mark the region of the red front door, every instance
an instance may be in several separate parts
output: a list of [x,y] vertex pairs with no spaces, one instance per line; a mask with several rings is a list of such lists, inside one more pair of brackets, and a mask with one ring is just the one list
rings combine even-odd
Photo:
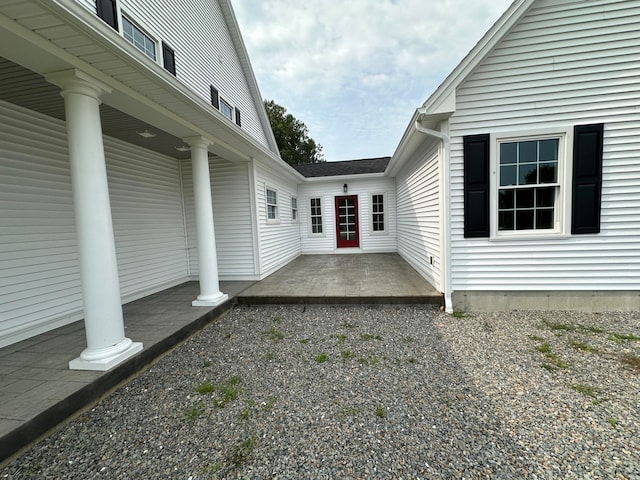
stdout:
[[335,197],[335,210],[336,226],[337,248],[352,247],[359,247],[358,216],[358,207],[357,196],[353,195],[351,196],[345,196]]

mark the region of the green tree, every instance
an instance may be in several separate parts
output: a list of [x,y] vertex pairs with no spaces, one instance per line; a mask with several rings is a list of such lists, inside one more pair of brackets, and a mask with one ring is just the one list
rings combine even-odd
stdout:
[[322,146],[309,137],[307,126],[301,121],[297,119],[292,115],[283,107],[272,100],[265,100],[264,104],[280,153],[283,160],[290,164],[311,163],[319,163],[325,161],[322,151]]

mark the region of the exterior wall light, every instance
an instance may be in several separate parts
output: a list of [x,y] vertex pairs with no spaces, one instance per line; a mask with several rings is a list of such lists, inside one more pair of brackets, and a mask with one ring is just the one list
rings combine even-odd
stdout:
[[146,130],[140,131],[135,132],[142,137],[147,138],[152,138],[156,136],[156,133],[153,132],[148,130],[149,129],[144,129]]
[[346,194],[348,191],[348,185],[345,183],[343,186],[343,192]]

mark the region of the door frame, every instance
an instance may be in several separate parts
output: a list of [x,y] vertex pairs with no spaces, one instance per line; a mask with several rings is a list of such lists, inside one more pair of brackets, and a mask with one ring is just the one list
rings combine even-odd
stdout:
[[[343,195],[341,196],[335,196],[334,200],[335,212],[336,248],[357,248],[360,246],[359,241],[359,226],[358,203],[358,195]],[[340,240],[340,220],[339,201],[345,199],[351,199],[354,201],[355,217],[355,240]]]

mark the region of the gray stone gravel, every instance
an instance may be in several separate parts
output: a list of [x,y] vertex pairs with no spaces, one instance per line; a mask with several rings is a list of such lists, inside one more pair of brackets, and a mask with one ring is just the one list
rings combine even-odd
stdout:
[[640,313],[587,314],[559,312],[520,312],[451,316],[429,307],[282,307],[238,307],[159,360],[154,366],[37,445],[0,471],[0,478],[137,479],[161,478],[184,479],[248,478],[311,479],[414,478],[438,479],[513,478],[640,479]]

